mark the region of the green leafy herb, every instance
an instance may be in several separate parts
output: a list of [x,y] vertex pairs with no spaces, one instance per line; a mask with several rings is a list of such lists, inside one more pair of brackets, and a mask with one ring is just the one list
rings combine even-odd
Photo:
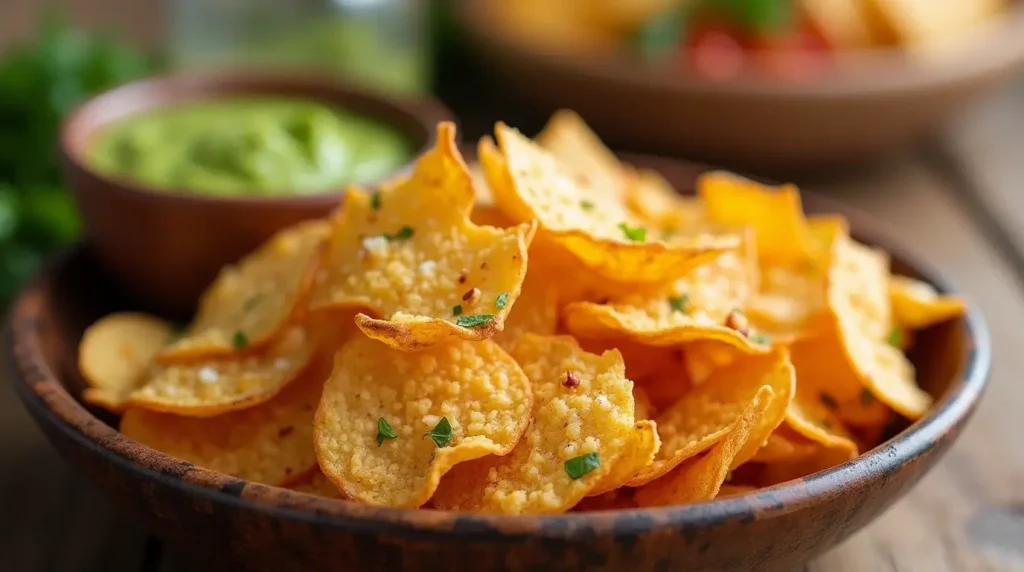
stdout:
[[384,417],[379,417],[377,423],[378,431],[376,437],[376,442],[380,447],[385,440],[395,439],[399,437]]
[[901,330],[897,327],[893,327],[889,332],[887,338],[888,344],[896,348],[902,348],[903,344],[903,334]]
[[232,340],[232,344],[234,348],[239,349],[243,348],[249,345],[249,339],[245,332],[238,330],[233,334]]
[[564,466],[565,471],[571,479],[576,480],[580,478],[599,467],[601,463],[600,458],[597,452],[591,452],[565,461]]
[[593,202],[589,200],[584,199],[579,202],[581,209],[582,209],[586,211],[590,211],[594,208],[594,204]]
[[827,393],[823,392],[819,394],[819,398],[823,405],[824,405],[830,409],[834,410],[838,408],[838,404],[832,396]]
[[393,234],[385,234],[384,236],[387,240],[392,241],[408,240],[410,238],[414,235],[414,229],[410,226],[406,225],[401,228],[397,233]]
[[643,242],[646,238],[646,229],[643,227],[630,227],[627,223],[623,222],[618,225],[618,226],[623,232],[627,239],[636,242]]
[[669,297],[669,304],[673,311],[685,314],[689,314],[689,310],[688,306],[689,302],[689,297],[686,293],[677,297]]
[[425,434],[425,436],[429,437],[434,441],[437,446],[442,448],[448,445],[452,436],[452,427],[446,416],[442,418],[432,430]]
[[479,327],[488,323],[495,317],[491,314],[476,314],[472,315],[460,316],[456,321],[456,325],[469,328]]
[[762,334],[755,334],[748,337],[751,341],[757,344],[764,345],[770,345],[770,337],[766,335]]
[[460,316],[462,313],[463,309],[461,305],[455,305],[452,310],[453,314],[453,316]]
[[508,302],[509,295],[505,292],[501,292],[497,297],[496,302],[496,307],[499,309],[504,309]]
[[243,302],[242,309],[244,312],[248,312],[252,310],[259,302],[261,298],[261,294],[257,294],[247,299]]
[[371,197],[371,206],[373,210],[379,210],[381,207],[381,195],[380,191],[374,191]]
[[870,405],[875,401],[875,397],[869,389],[865,387],[866,388],[862,388],[860,395],[860,401],[862,405]]

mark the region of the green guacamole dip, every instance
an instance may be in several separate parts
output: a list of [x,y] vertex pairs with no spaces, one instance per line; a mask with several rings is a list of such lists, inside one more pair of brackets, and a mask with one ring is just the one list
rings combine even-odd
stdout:
[[406,163],[412,154],[410,143],[396,130],[372,119],[318,102],[296,99],[239,98],[207,101],[161,110],[131,118],[100,133],[91,152],[92,165],[102,172],[161,189],[190,191],[198,194],[224,196],[306,194],[336,190],[350,183],[368,182],[384,177]]

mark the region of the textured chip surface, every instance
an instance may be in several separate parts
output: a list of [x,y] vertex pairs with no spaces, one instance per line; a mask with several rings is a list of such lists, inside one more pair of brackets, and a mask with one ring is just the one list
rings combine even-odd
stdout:
[[961,316],[965,310],[965,302],[958,296],[939,295],[931,285],[915,279],[902,276],[891,276],[889,284],[889,294],[895,323],[903,329],[918,330]]
[[106,316],[93,324],[86,330],[80,343],[78,360],[79,368],[89,387],[83,391],[84,401],[115,411],[122,410],[131,393],[145,382],[145,377],[153,358],[172,338],[173,330],[169,323],[153,316],[139,313],[117,313]]

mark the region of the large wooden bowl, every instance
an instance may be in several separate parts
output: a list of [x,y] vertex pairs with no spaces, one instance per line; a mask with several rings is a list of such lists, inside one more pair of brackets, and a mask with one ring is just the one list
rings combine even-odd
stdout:
[[848,65],[807,81],[789,81],[749,75],[726,81],[707,80],[679,70],[656,70],[625,54],[585,55],[551,51],[523,40],[498,20],[497,0],[455,0],[456,15],[483,66],[509,92],[520,96],[544,115],[562,107],[576,110],[613,147],[700,159],[715,163],[776,172],[820,168],[890,149],[927,132],[971,98],[1024,68],[1024,3],[1019,3],[958,50],[925,56],[884,48],[844,56]]
[[[859,458],[823,472],[746,495],[687,506],[537,517],[487,516],[373,507],[318,497],[240,480],[165,455],[119,434],[108,416],[89,409],[78,400],[83,384],[76,367],[76,348],[85,326],[108,312],[126,309],[124,299],[89,247],[78,246],[56,259],[28,285],[11,310],[5,343],[18,395],[60,453],[83,476],[168,543],[216,565],[268,572],[328,570],[548,571],[591,570],[640,572],[651,570],[721,571],[726,570],[786,570],[823,552],[864,526],[909,490],[954,443],[977,404],[986,383],[990,359],[989,340],[981,317],[972,309],[965,318],[925,331],[917,339],[912,357],[923,387],[938,399],[924,418]],[[850,216],[856,237],[892,251],[897,271],[927,280],[945,291],[948,287],[926,266],[904,254],[860,216]],[[699,169],[686,164],[631,157],[633,163],[659,169],[679,188],[690,188]],[[808,195],[808,210],[837,211],[836,206]]]

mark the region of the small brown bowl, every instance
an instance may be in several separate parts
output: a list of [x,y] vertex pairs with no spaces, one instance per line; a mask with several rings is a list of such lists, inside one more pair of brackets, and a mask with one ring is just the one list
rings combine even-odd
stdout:
[[278,230],[298,221],[325,215],[339,203],[341,190],[312,195],[271,197],[209,197],[182,190],[157,190],[95,171],[87,159],[88,150],[99,130],[131,115],[188,102],[229,96],[279,96],[318,100],[373,117],[404,132],[417,155],[431,146],[437,123],[454,118],[442,105],[430,99],[402,100],[368,92],[334,80],[295,75],[209,72],[149,79],[125,85],[91,99],[74,111],[61,126],[60,145],[65,176],[84,220],[85,231],[101,263],[139,300],[152,308],[183,316],[193,309],[198,295],[212,280],[221,267],[240,258]]
[[[985,387],[990,365],[990,345],[983,320],[973,307],[965,317],[921,332],[911,356],[923,387],[936,398],[936,405],[921,419],[857,459],[813,475],[740,496],[686,506],[545,516],[489,516],[375,507],[317,497],[229,477],[162,454],[120,434],[112,417],[89,409],[79,400],[83,384],[76,365],[77,346],[85,326],[109,312],[140,308],[128,305],[89,247],[78,246],[53,261],[23,291],[10,312],[4,344],[19,397],[58,450],[76,470],[168,543],[201,561],[252,571],[366,570],[473,570],[478,572],[550,570],[649,571],[787,570],[829,549],[871,521],[906,492],[937,462],[962,432]],[[948,288],[929,267],[893,248],[896,244],[867,220],[814,195],[805,196],[809,211],[847,213],[857,238],[891,251],[896,271],[928,281],[946,292]],[[674,161],[631,155],[631,163],[660,170],[677,188],[691,189],[700,168]]]

